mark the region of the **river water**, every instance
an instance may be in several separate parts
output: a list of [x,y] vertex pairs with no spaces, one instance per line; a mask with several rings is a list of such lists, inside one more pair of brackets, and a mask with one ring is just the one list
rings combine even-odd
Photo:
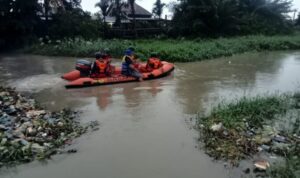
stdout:
[[[100,122],[100,130],[87,134],[76,140],[72,147],[79,149],[76,154],[55,156],[47,162],[35,162],[7,169],[0,169],[0,178],[16,177],[25,178],[56,178],[60,177],[69,178],[97,177],[106,178],[178,178],[237,177],[240,173],[234,169],[225,169],[223,163],[214,161],[206,155],[203,150],[199,149],[197,141],[198,136],[196,131],[192,129],[193,123],[192,119],[197,112],[204,113],[208,112],[212,106],[221,101],[235,99],[243,96],[262,95],[286,91],[284,92],[298,91],[300,86],[300,52],[293,51],[275,52],[251,53],[201,62],[185,63],[176,63],[176,69],[173,74],[165,78],[137,83],[132,83],[68,90],[64,88],[65,81],[59,78],[63,73],[73,69],[76,58],[36,56],[28,55],[0,55],[0,84],[14,87],[25,94],[30,95],[48,109],[53,110],[58,110],[66,107],[83,111],[80,117],[82,122],[86,122],[96,120]],[[119,61],[115,59],[116,65],[120,65]]]

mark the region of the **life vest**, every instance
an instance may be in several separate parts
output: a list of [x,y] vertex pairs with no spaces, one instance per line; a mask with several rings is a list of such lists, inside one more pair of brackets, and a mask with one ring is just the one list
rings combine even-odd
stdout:
[[95,61],[97,66],[99,70],[99,72],[98,70],[99,74],[106,74],[108,67],[108,61],[106,60],[97,60]]
[[155,58],[152,58],[148,59],[146,67],[148,69],[157,69],[162,66],[160,65],[162,64],[160,60],[161,59]]
[[125,55],[122,59],[122,74],[125,75],[131,75],[129,74],[133,71],[132,70],[130,67],[131,64],[134,64],[132,63],[130,63],[126,62],[126,58],[128,58],[132,60],[132,57],[127,55]]

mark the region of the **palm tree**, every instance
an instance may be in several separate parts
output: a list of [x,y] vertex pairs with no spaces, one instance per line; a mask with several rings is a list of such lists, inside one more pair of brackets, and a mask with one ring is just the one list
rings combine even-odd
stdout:
[[101,11],[103,18],[103,23],[107,22],[106,21],[106,17],[108,14],[112,6],[111,5],[111,1],[109,0],[99,0],[101,1],[95,4],[95,7],[99,7]]
[[122,11],[122,7],[124,4],[122,0],[114,0],[112,1],[113,5],[113,15],[116,17],[115,26],[120,27],[121,23],[121,18],[122,14],[121,9]]
[[161,16],[163,12],[163,8],[167,5],[166,4],[161,2],[161,0],[157,0],[154,4],[154,7],[152,11],[153,14],[160,19],[161,19]]

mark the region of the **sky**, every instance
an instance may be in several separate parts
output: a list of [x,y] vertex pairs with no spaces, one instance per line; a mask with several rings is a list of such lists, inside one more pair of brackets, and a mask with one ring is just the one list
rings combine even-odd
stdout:
[[[95,8],[95,4],[101,0],[82,0],[81,4],[83,9],[90,12],[94,13],[100,10],[98,9],[100,8]],[[152,12],[153,4],[154,4],[156,0],[136,0],[136,3],[148,10],[150,12]],[[293,1],[294,7],[292,8],[297,9],[298,12],[300,12],[300,0],[295,0]],[[162,2],[168,4],[170,2],[175,1],[177,0],[162,0]],[[167,8],[165,9],[164,10],[164,14],[170,14],[170,11],[169,13]]]
[[[81,5],[84,10],[89,11],[93,13],[98,12],[99,10],[99,8],[95,8],[95,4],[101,0],[82,0]],[[153,4],[154,4],[156,0],[136,0],[137,5],[138,4],[149,11],[150,12],[152,12]],[[175,0],[161,0],[162,2],[167,4],[172,1],[177,1]],[[164,14],[170,14],[170,13],[166,7],[164,10]]]

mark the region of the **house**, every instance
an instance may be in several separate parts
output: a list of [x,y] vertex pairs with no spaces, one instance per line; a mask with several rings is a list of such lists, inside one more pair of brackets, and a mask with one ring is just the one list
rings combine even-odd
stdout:
[[[136,3],[134,4],[135,12],[135,16],[132,14],[132,10],[130,5],[126,4],[123,5],[121,9],[121,24],[124,28],[124,26],[128,26],[128,24],[131,24],[134,18],[135,17],[136,22],[139,23],[139,22],[143,23],[151,21],[155,21],[157,19],[152,18],[152,14],[148,11]],[[106,23],[113,25],[116,21],[116,19],[114,15],[113,14],[113,9],[115,8],[111,8],[111,9],[109,12],[107,17],[106,18]]]
[[[120,26],[116,27],[114,27],[114,25],[116,21],[116,19],[114,15],[114,7],[112,7],[107,16],[105,22],[111,26],[112,28],[108,29],[106,36],[109,37],[133,38],[138,37],[143,37],[150,36],[159,35],[164,33],[164,28],[165,28],[168,21],[166,20],[159,19],[155,18],[153,18],[151,13],[139,5],[135,3],[134,5],[135,11],[135,15],[132,14],[131,6],[127,5],[129,4],[124,4],[121,8],[121,22]],[[133,21],[135,18],[135,25],[134,27],[133,25]]]

